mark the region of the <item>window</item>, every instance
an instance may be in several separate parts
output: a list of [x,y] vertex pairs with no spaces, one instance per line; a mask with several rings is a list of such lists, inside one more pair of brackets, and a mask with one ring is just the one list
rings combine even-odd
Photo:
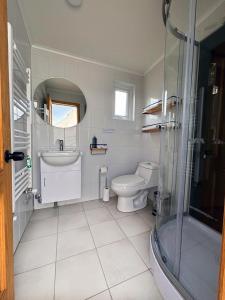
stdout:
[[114,112],[113,117],[114,119],[129,120],[133,121],[134,119],[134,86],[129,84],[123,83],[117,83],[115,84],[114,97]]
[[54,126],[62,128],[65,128],[75,126],[78,124],[80,116],[80,107],[79,103],[70,103],[60,100],[51,100],[50,111],[50,123]]

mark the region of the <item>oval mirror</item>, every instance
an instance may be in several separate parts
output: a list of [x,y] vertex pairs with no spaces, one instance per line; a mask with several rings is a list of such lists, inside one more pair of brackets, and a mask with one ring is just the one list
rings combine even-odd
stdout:
[[61,78],[52,78],[46,80],[39,84],[35,91],[33,99],[34,105],[35,110],[42,120],[53,126],[61,128],[67,128],[75,126],[84,118],[86,111],[87,105],[85,97],[83,93],[79,87],[73,83],[65,79]]

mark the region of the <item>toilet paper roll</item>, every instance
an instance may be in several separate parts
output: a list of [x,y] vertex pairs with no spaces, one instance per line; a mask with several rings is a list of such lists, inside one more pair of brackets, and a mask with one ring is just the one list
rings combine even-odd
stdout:
[[103,174],[107,174],[108,170],[109,169],[105,166],[104,166],[100,168],[100,173]]
[[109,188],[104,188],[103,193],[103,201],[105,202],[109,201]]

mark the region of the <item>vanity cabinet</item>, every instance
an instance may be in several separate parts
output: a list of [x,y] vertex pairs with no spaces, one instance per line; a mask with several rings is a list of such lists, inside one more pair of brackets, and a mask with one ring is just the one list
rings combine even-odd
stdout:
[[69,165],[55,166],[47,164],[42,158],[40,158],[41,168],[41,189],[42,203],[49,203],[70,200],[81,199],[81,157],[79,157],[77,161]]

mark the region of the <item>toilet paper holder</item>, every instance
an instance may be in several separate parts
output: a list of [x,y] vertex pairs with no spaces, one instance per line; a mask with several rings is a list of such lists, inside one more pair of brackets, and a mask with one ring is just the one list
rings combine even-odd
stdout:
[[107,179],[108,171],[108,167],[106,166],[102,166],[101,168],[100,166],[99,173],[99,200],[101,197],[101,181],[103,174],[105,177],[105,183],[103,191],[103,197],[104,199],[105,190],[108,189],[109,189],[108,186],[108,177]]

